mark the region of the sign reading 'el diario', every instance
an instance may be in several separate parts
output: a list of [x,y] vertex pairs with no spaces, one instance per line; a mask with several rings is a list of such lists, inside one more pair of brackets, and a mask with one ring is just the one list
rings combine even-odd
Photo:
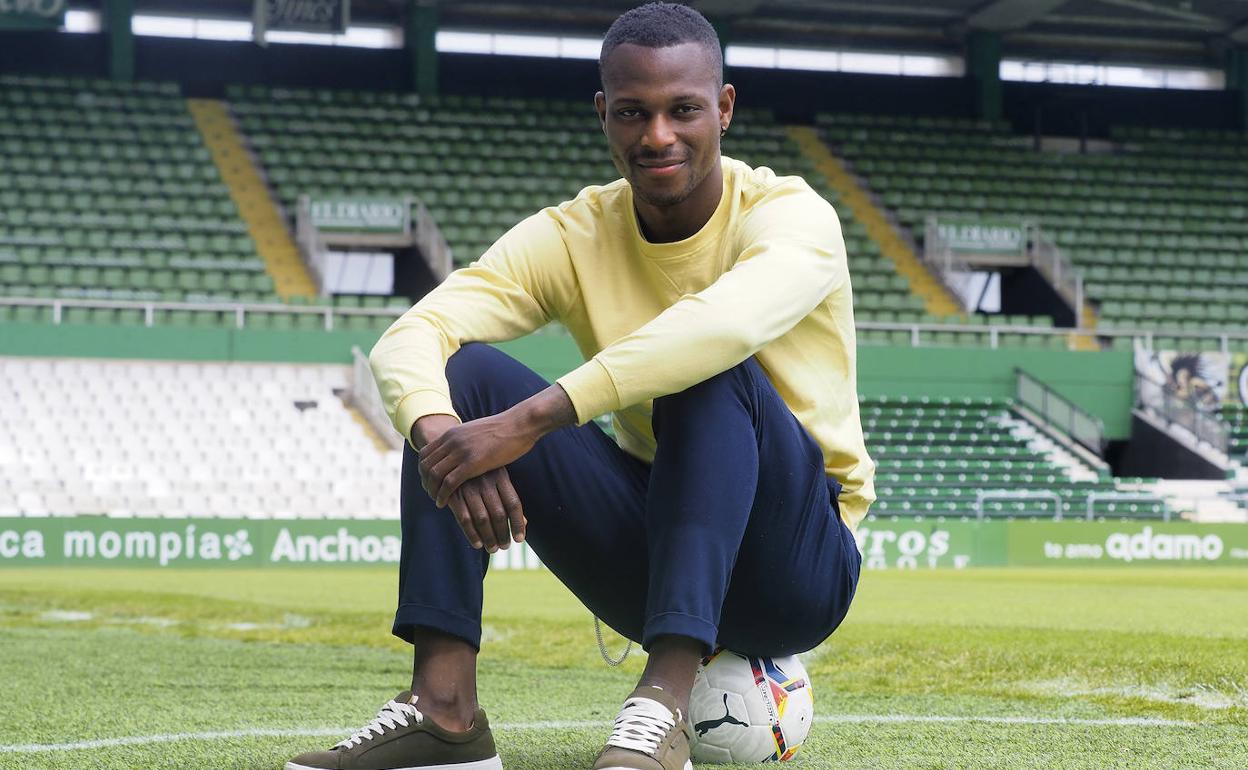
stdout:
[[56,28],[64,23],[64,17],[68,4],[68,0],[0,0],[0,29]]
[[974,253],[1008,255],[1022,255],[1025,250],[1026,239],[1023,224],[1004,220],[978,219],[942,218],[937,225],[940,237],[946,246],[955,253]]
[[410,226],[410,205],[401,198],[372,198],[343,196],[312,198],[309,205],[312,223],[318,230],[344,232],[383,233],[405,233]]

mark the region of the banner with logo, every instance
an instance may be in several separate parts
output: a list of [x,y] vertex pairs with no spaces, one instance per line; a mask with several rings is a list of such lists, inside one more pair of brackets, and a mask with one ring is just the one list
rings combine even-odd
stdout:
[[1152,351],[1137,347],[1135,354],[1135,369],[1148,383],[1141,385],[1141,397],[1145,404],[1161,409],[1164,394],[1168,394],[1183,401],[1190,401],[1203,411],[1216,411],[1228,397],[1228,374],[1231,368],[1231,360],[1227,353],[1219,352]]
[[309,200],[309,209],[312,223],[318,230],[332,232],[375,233],[404,233],[409,231],[411,206],[403,198],[372,198],[343,196],[335,197],[313,198]]
[[0,0],[0,29],[31,29],[56,28],[64,24],[64,16],[68,6],[68,0]]
[[[123,519],[100,516],[0,519],[0,566],[45,566],[260,567],[315,565],[339,567],[397,565],[402,552],[399,521],[395,520]],[[1248,524],[1195,524],[1188,522],[1115,522],[999,520],[877,520],[868,518],[855,533],[865,569],[959,569],[988,566],[1084,566],[1215,565],[1248,567]],[[525,543],[491,556],[491,569],[539,569],[542,564]]]
[[1238,403],[1248,408],[1248,353],[1238,353],[1231,356],[1230,377],[1231,383],[1226,396],[1226,403]]
[[[264,520],[242,519],[148,519],[83,516],[51,518],[0,518],[0,566],[69,566],[240,567],[257,567],[316,564],[342,566],[398,564],[401,550],[400,527],[398,520]],[[525,543],[492,556],[493,569],[533,569],[541,565]]]
[[1025,566],[1064,565],[1074,566],[1153,565],[1236,565],[1248,567],[1248,524],[1196,524],[1187,522],[1091,522],[1015,521],[1010,523],[1007,545],[1010,565]]
[[266,42],[266,32],[274,30],[342,34],[350,23],[350,0],[253,0],[253,35],[255,42],[263,46]]
[[1005,522],[993,521],[977,522],[967,521],[939,522],[934,520],[910,521],[868,520],[860,524],[855,534],[863,560],[863,569],[894,569],[963,568],[973,566],[993,566],[1005,564]]
[[1005,220],[977,219],[940,218],[937,224],[938,233],[946,246],[954,253],[969,253],[1020,256],[1025,253],[1026,238],[1022,222]]

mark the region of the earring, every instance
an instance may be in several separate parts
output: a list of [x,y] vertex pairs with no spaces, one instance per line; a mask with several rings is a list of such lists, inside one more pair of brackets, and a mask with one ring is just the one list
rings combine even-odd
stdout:
[[727,126],[721,126],[720,138],[721,137],[722,138],[726,135],[728,128]]

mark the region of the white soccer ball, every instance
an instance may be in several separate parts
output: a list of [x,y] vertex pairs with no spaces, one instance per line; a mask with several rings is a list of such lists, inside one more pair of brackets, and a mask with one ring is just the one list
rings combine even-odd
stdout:
[[746,656],[720,649],[703,661],[697,673],[691,695],[689,721],[693,729],[692,756],[696,761],[710,763],[743,763],[790,760],[808,736],[813,719],[813,694],[808,675],[797,656],[770,658]]

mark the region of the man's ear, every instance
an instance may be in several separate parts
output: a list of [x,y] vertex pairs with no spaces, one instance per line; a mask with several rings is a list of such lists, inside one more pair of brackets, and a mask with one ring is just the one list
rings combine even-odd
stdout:
[[720,117],[720,123],[721,129],[727,129],[731,122],[735,103],[736,94],[734,86],[726,83],[721,87],[718,98],[718,106]]
[[594,97],[595,108],[598,114],[604,133],[606,129],[606,104],[604,91],[597,91]]

